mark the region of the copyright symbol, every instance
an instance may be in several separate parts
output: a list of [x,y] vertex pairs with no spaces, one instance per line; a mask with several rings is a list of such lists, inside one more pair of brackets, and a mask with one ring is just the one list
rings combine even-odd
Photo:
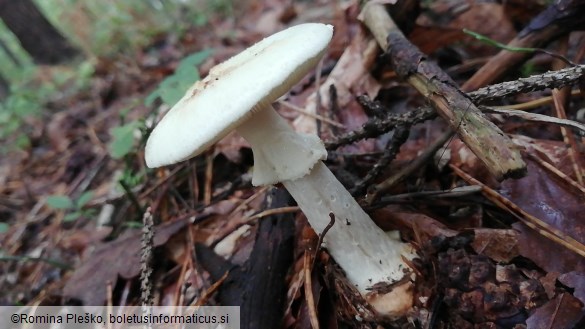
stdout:
[[11,317],[11,322],[15,324],[19,323],[20,318],[18,314],[12,314]]

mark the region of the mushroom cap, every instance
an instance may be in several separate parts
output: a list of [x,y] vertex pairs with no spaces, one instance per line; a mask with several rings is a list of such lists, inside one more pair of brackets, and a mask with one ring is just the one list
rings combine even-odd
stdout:
[[148,167],[153,168],[175,163],[188,159],[199,154],[225,136],[258,111],[268,106],[287,91],[308,73],[311,68],[321,59],[332,37],[334,26],[316,23],[307,23],[291,27],[266,38],[226,61],[212,68],[207,77],[195,83],[178,103],[169,110],[152,132],[146,144],[145,159]]

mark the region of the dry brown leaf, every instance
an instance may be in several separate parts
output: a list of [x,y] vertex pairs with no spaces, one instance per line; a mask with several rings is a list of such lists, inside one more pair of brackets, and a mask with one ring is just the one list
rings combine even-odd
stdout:
[[407,227],[407,231],[416,231],[424,241],[436,236],[452,237],[458,234],[456,231],[450,229],[440,222],[424,214],[409,212],[406,210],[396,206],[390,206],[374,211],[371,215],[376,224],[386,231],[396,229],[396,226]]
[[112,231],[112,227],[103,226],[95,228],[74,230],[59,240],[58,245],[62,248],[75,250],[81,252],[91,245],[106,238]]
[[556,283],[558,276],[559,278],[559,273],[557,272],[549,272],[544,276],[538,279],[541,283],[547,295],[548,299],[552,299],[556,294]]
[[[513,24],[506,14],[503,5],[495,3],[452,1],[434,1],[431,6],[434,19],[429,15],[421,15],[417,20],[417,25],[411,35],[412,41],[426,53],[430,53],[439,48],[450,45],[463,39],[471,41],[471,37],[465,35],[461,30],[465,28],[486,36],[499,42],[505,43],[512,39],[516,34]],[[498,48],[478,42],[468,42],[465,50],[483,56],[497,53]],[[441,22],[436,21],[436,17],[441,17]]]
[[518,249],[517,232],[513,230],[485,229],[474,229],[475,237],[472,246],[478,254],[483,254],[498,262],[508,262],[519,254]]
[[573,295],[580,300],[583,305],[585,305],[585,273],[581,272],[574,271],[572,272],[566,273],[558,277],[558,280],[565,285],[569,287],[574,289]]
[[583,314],[581,310],[582,306],[578,299],[567,293],[563,293],[536,310],[526,321],[528,328],[533,329],[557,329],[576,328],[575,325],[583,318]]
[[[548,239],[521,223],[516,223],[511,226],[519,232],[518,239],[519,250],[521,255],[530,259],[545,270],[563,273],[574,270],[581,271],[585,271],[585,260],[580,256],[569,251],[564,247]],[[553,257],[550,255],[556,255]]]
[[[142,232],[137,229],[113,241],[103,244],[74,272],[72,276],[67,282],[63,290],[63,296],[70,298],[74,298],[82,301],[86,305],[102,305],[106,298],[106,286],[109,281],[114,287],[119,276],[128,279],[137,276],[140,271],[140,258],[141,240]],[[168,239],[186,226],[190,222],[187,220],[182,220],[163,224],[155,228],[154,243],[155,247],[164,244]]]
[[[491,179],[487,172],[472,153],[458,140],[454,140],[450,146],[453,156],[452,160],[454,164],[487,185],[497,190],[503,196],[515,204],[524,211],[537,218],[566,235],[580,242],[585,244],[585,223],[581,220],[585,195],[537,164],[530,158],[526,158],[528,173],[524,178],[516,180],[507,180],[500,184]],[[539,266],[547,271],[565,273],[574,270],[585,271],[585,262],[584,258],[548,239],[521,223],[515,223],[512,227],[519,232],[518,239],[518,249],[521,255],[532,260]],[[538,140],[525,137],[514,139],[515,143],[519,144],[527,148],[527,152],[541,158],[545,155],[552,165],[561,170],[567,170],[566,158],[567,154],[566,148],[559,148],[559,142]],[[556,257],[549,257],[552,253]]]
[[409,36],[409,40],[421,50],[424,54],[431,54],[436,50],[464,39],[465,35],[461,30],[446,27],[434,26],[424,26],[416,25]]
[[249,147],[249,143],[244,140],[239,134],[232,132],[227,136],[223,138],[215,145],[214,149],[214,153],[217,154],[221,153],[230,161],[234,163],[241,163],[241,155],[240,150],[245,147]]
[[[377,46],[374,40],[370,37],[365,35],[364,31],[360,29],[344,52],[335,67],[326,80],[318,90],[319,96],[317,98],[317,92],[310,96],[306,104],[305,110],[312,114],[316,114],[318,106],[317,102],[320,97],[321,109],[328,109],[331,107],[329,94],[330,85],[334,85],[337,91],[337,100],[339,108],[343,109],[344,120],[341,120],[344,125],[350,129],[359,127],[367,119],[363,113],[357,117],[355,111],[352,111],[351,116],[347,113],[348,105],[355,102],[355,95],[367,93],[373,100],[379,90],[380,86],[368,72],[375,58]],[[298,132],[316,133],[316,123],[313,117],[302,115],[297,118],[293,124]],[[358,105],[351,108],[361,108]],[[346,120],[351,120],[351,122],[343,122]]]
[[[580,242],[585,244],[585,223],[581,220],[583,208],[583,196],[563,185],[548,172],[539,166],[535,165],[531,159],[527,159],[528,175],[520,180],[509,180],[502,183],[500,193],[519,206],[520,208]],[[513,226],[522,232],[518,239],[520,253],[531,259],[541,267],[548,271],[554,271],[563,273],[576,269],[585,270],[585,259],[547,239],[524,226],[524,224],[517,223]],[[555,257],[550,257],[551,253],[555,253]]]

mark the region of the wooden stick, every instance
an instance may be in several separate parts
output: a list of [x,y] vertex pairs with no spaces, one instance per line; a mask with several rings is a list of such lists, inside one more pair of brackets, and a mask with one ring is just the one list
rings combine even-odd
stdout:
[[457,132],[461,139],[484,164],[490,172],[496,179],[500,180],[510,177],[522,177],[526,172],[526,166],[517,147],[497,126],[487,119],[466,95],[459,90],[455,82],[435,64],[426,60],[425,55],[407,40],[389,15],[383,5],[370,1],[363,9],[361,16],[363,21],[373,34],[379,45],[387,54],[398,76],[404,79],[428,99],[437,113],[447,121],[453,130]]

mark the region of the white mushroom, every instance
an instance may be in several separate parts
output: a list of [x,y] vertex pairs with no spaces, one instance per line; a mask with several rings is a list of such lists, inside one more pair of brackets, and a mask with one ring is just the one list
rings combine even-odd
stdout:
[[197,82],[175,106],[169,111],[152,132],[146,144],[146,162],[149,167],[157,167],[185,160],[200,153],[235,129],[251,144],[254,160],[253,184],[257,186],[282,182],[296,201],[315,231],[320,234],[330,221],[329,213],[333,213],[337,221],[324,237],[328,251],[345,272],[348,279],[381,314],[388,315],[401,315],[413,304],[409,280],[397,286],[389,295],[370,292],[369,287],[381,282],[392,283],[403,278],[406,265],[402,262],[402,254],[410,258],[410,249],[397,238],[392,238],[376,225],[323,163],[327,153],[321,140],[315,135],[297,133],[272,107],[271,103],[284,94],[305,75],[322,57],[332,37],[333,29],[331,25],[309,23],[292,27],[268,37],[211,70],[206,78]]

